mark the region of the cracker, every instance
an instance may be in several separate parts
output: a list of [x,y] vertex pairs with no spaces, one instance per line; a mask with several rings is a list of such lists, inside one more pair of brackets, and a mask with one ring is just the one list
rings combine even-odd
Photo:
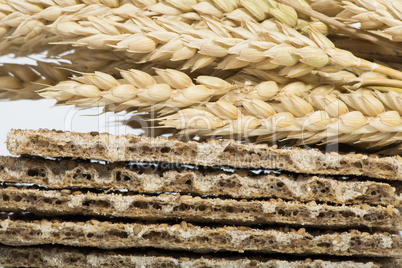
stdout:
[[121,162],[106,165],[98,163],[90,163],[71,160],[54,161],[37,158],[24,158],[4,157],[0,156],[0,182],[31,183],[53,188],[82,187],[104,189],[126,189],[138,192],[156,193],[161,192],[174,192],[187,193],[195,195],[204,195],[227,196],[234,198],[278,198],[308,202],[317,201],[341,204],[366,203],[370,204],[391,205],[398,207],[402,206],[402,186],[400,182],[387,183],[371,181],[363,181],[335,179],[330,177],[320,177],[311,175],[281,174],[270,173],[256,176],[245,170],[238,170],[233,173],[228,173],[221,170],[185,170],[175,169],[165,170],[127,165]]
[[236,252],[275,253],[308,254],[319,254],[343,256],[357,256],[398,257],[402,256],[402,240],[400,235],[379,232],[373,233],[362,232],[355,230],[340,232],[333,232],[324,234],[317,231],[301,228],[296,232],[285,232],[274,228],[260,229],[237,226],[216,227],[198,226],[188,223],[185,228],[180,224],[171,225],[167,224],[124,223],[118,222],[114,223],[95,220],[85,222],[36,220],[32,221],[13,219],[0,220],[0,240],[3,244],[13,246],[21,246],[51,244],[85,247],[94,247],[106,249],[154,247],[153,248],[176,250],[183,250],[201,253],[224,251]]
[[372,206],[365,204],[350,206],[335,206],[311,202],[307,204],[296,201],[285,201],[272,199],[268,201],[250,200],[243,200],[193,197],[188,195],[161,194],[157,196],[143,195],[130,195],[83,192],[79,191],[64,189],[60,191],[51,190],[19,189],[11,187],[8,188],[0,188],[0,209],[4,211],[20,212],[28,211],[43,215],[68,215],[105,216],[132,218],[140,220],[180,220],[205,223],[249,225],[266,224],[284,224],[313,226],[324,228],[366,227],[396,231],[402,229],[402,218],[399,210],[390,206],[386,207],[380,206]]
[[374,258],[350,260],[330,259],[325,258],[321,259],[302,258],[294,260],[294,259],[277,258],[269,256],[265,257],[256,256],[250,257],[232,256],[230,257],[226,256],[185,254],[187,252],[175,253],[176,254],[155,251],[146,253],[138,250],[132,250],[128,253],[124,251],[85,250],[68,247],[51,246],[39,247],[10,247],[0,245],[0,265],[10,267],[64,267],[68,268],[97,267],[101,266],[117,268],[118,267],[168,267],[177,268],[200,267],[210,268],[223,267],[234,267],[241,268],[258,267],[263,268],[275,267],[298,268],[349,268],[353,267],[366,268],[399,268],[402,263],[401,259],[387,258]]
[[315,174],[350,175],[360,175],[383,179],[402,180],[402,160],[401,156],[384,157],[354,153],[342,154],[334,152],[328,153],[322,152],[316,149],[303,149],[295,147],[290,149],[284,148],[271,147],[264,144],[240,144],[232,140],[226,141],[211,140],[207,142],[182,142],[172,138],[168,139],[159,137],[153,138],[143,136],[129,135],[116,136],[105,133],[77,133],[47,130],[43,129],[37,130],[13,130],[8,133],[7,146],[11,154],[16,155],[26,154],[44,157],[67,157],[113,161],[163,162],[209,166],[229,166],[243,168],[261,168],[283,170],[300,173]]

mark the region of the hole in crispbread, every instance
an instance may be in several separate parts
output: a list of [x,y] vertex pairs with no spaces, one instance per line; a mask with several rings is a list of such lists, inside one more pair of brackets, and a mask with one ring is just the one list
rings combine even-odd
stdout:
[[39,174],[38,170],[33,169],[29,169],[27,172],[27,175],[33,177],[37,177]]

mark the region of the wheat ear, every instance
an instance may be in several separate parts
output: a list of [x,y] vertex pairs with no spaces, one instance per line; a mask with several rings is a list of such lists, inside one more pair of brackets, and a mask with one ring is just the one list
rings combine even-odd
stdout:
[[[368,0],[349,1],[333,0],[309,0],[312,8],[331,17],[335,17],[339,20],[343,21],[348,24],[360,23],[360,29],[365,29],[378,35],[383,36],[393,41],[398,42],[402,41],[401,33],[402,25],[402,3],[399,1],[377,0],[368,1]],[[334,8],[329,8],[329,5]]]
[[0,98],[3,99],[15,100],[24,99],[38,99],[41,97],[35,92],[48,86],[53,85],[60,81],[66,80],[71,73],[64,70],[56,69],[58,65],[42,62],[38,62],[38,66],[11,64],[4,64],[0,66]]
[[[168,0],[158,2],[156,5],[149,5],[145,8],[152,13],[150,14],[167,15],[181,15],[190,12],[195,12],[201,15],[213,16],[217,18],[228,18],[234,20],[241,21],[245,19],[250,20],[263,21],[272,17],[292,27],[299,25],[299,17],[296,11],[291,7],[273,0],[213,0],[209,1],[185,0]],[[310,6],[305,0],[295,0],[300,4],[304,6]]]
[[[204,107],[182,109],[175,114],[158,119],[162,125],[166,127],[180,129],[179,135],[219,136],[230,137],[234,137],[244,139],[252,137],[257,137],[257,142],[275,142],[287,140],[297,140],[297,145],[316,144],[339,143],[365,143],[368,148],[377,148],[401,142],[402,121],[400,115],[395,111],[390,111],[379,114],[375,117],[370,117],[364,116],[360,111],[354,111],[343,114],[335,118],[330,118],[327,112],[320,110],[311,113],[303,117],[295,117],[292,113],[286,112],[280,112],[263,119],[248,115],[241,115],[236,119],[227,119],[223,120],[221,116],[226,116],[221,110]],[[223,104],[216,103],[219,107]]]
[[[235,69],[250,65],[254,68],[267,70],[282,67],[293,67],[298,69],[292,77],[304,76],[314,69],[318,69],[328,65],[336,65],[340,68],[358,67],[386,74],[394,78],[402,80],[402,73],[393,69],[366,61],[356,57],[349,52],[337,48],[323,35],[313,29],[309,29],[310,39],[302,35],[294,29],[283,24],[267,20],[260,24],[249,21],[245,23],[245,27],[233,27],[224,22],[208,17],[202,17],[209,29],[197,29],[186,23],[175,18],[157,17],[153,19],[139,16],[130,21],[136,26],[130,25],[134,35],[120,34],[110,35],[110,27],[118,32],[118,28],[111,23],[107,27],[103,27],[104,32],[86,37],[64,42],[79,46],[100,49],[107,49],[119,51],[128,51],[127,55],[131,57],[139,63],[169,59],[174,61],[187,60],[181,68],[194,70],[205,67],[218,60],[217,69]],[[91,25],[83,26],[75,23],[76,32],[82,32],[84,28],[99,28],[98,18],[88,18]],[[71,33],[71,27],[65,29],[55,26],[60,31],[67,31]]]
[[24,55],[35,52],[37,53],[50,48],[49,44],[60,40],[60,37],[50,35],[46,28],[54,22],[64,17],[72,17],[76,20],[80,20],[84,21],[87,15],[107,16],[113,15],[113,11],[118,13],[119,8],[126,1],[107,0],[97,1],[81,0],[73,1],[69,0],[47,1],[8,0],[0,2],[0,50],[2,54],[13,53]]
[[[112,51],[98,50],[90,50],[83,48],[75,48],[69,51],[69,53],[58,56],[57,51],[59,50],[58,46],[54,46],[53,48],[47,51],[47,57],[57,59],[60,63],[60,67],[80,73],[89,73],[97,71],[114,75],[119,75],[119,70],[126,70],[134,68],[150,73],[154,72],[152,68],[165,68],[178,69],[181,64],[177,62],[171,61],[148,62],[143,64],[139,64],[134,62],[129,58],[124,57],[124,55]],[[211,64],[212,65],[190,74],[192,77],[205,74],[222,78],[226,78],[237,72],[230,70],[227,71],[214,69],[215,65]]]
[[345,2],[343,6],[346,11],[338,14],[337,18],[344,19],[344,13],[348,12],[354,14],[351,19],[361,23],[361,27],[382,36],[386,37],[395,42],[402,42],[401,32],[402,30],[402,3],[399,1],[391,1],[377,0],[373,1],[362,0],[353,2]]
[[89,107],[93,106],[114,104],[116,111],[124,110],[128,108],[151,107],[155,108],[172,107],[185,107],[209,100],[212,96],[220,96],[228,92],[231,88],[231,84],[217,77],[204,76],[197,78],[200,84],[195,85],[190,77],[184,73],[173,69],[156,69],[157,76],[154,77],[143,71],[132,69],[127,71],[120,71],[121,75],[124,79],[117,80],[112,76],[103,72],[87,73],[80,77],[73,78],[73,80],[62,82],[55,86],[47,88],[39,92],[39,95],[46,98],[54,98],[60,102],[64,102],[67,104],[74,104],[80,107]]
[[[49,44],[74,36],[74,22],[85,24],[88,16],[94,16],[105,23],[99,25],[102,30],[113,30],[113,27],[109,27],[107,21],[120,22],[134,18],[138,15],[152,16],[156,15],[167,16],[177,15],[184,20],[199,20],[201,15],[211,15],[218,18],[225,16],[239,22],[245,20],[264,20],[269,17],[273,17],[291,26],[296,26],[302,29],[306,27],[309,23],[299,18],[294,8],[278,3],[273,0],[244,0],[240,1],[224,0],[219,0],[207,2],[203,1],[184,1],[178,0],[156,1],[147,0],[125,1],[70,1],[66,0],[60,1],[42,1],[11,0],[3,2],[0,6],[0,48],[4,51],[27,55],[26,49],[32,48],[33,52],[49,48]],[[59,27],[70,27],[71,32],[65,32],[60,36],[49,36],[49,33],[54,31],[55,24]],[[315,21],[310,25],[327,32],[326,24]],[[96,33],[96,29],[87,29],[80,33],[86,35]],[[297,1],[304,6],[309,6],[304,0]],[[67,17],[71,21],[64,21]]]
[[[379,147],[398,142],[402,128],[400,99],[401,95],[394,92],[385,93],[366,91],[360,91],[349,94],[341,94],[329,86],[321,86],[311,90],[311,87],[300,82],[292,83],[281,89],[273,82],[266,81],[254,86],[241,88],[215,77],[197,77],[198,85],[194,84],[189,76],[179,71],[157,69],[157,76],[153,77],[147,73],[136,70],[122,71],[123,80],[117,80],[110,75],[98,72],[75,78],[75,81],[66,81],[38,93],[43,97],[56,99],[65,104],[74,104],[80,107],[88,107],[97,105],[112,106],[106,109],[118,112],[123,110],[140,108],[142,111],[157,112],[164,114],[174,113],[157,119],[164,127],[182,129],[182,134],[195,134],[203,136],[215,136],[241,135],[245,137],[258,137],[258,141],[276,141],[286,139],[295,139],[305,144],[338,142],[355,143],[365,142],[374,147]],[[221,97],[217,102],[208,102],[215,97]]]
[[[157,75],[153,76],[143,71],[133,69],[119,72],[124,79],[116,79],[112,76],[103,72],[88,73],[69,81],[64,81],[55,86],[46,88],[38,93],[45,98],[53,98],[60,102],[76,105],[80,107],[103,106],[113,105],[113,111],[141,108],[142,111],[150,111],[162,113],[167,113],[205,102],[207,107],[212,107],[208,102],[218,98],[224,102],[235,106],[242,106],[246,109],[248,114],[259,118],[269,116],[278,112],[289,112],[298,117],[304,116],[312,112],[316,109],[326,111],[330,117],[337,117],[352,110],[359,111],[368,116],[374,117],[388,110],[394,110],[402,114],[402,107],[399,103],[402,95],[393,91],[385,93],[377,91],[359,89],[355,93],[344,94],[330,85],[319,86],[296,82],[281,86],[273,81],[265,81],[255,80],[242,74],[236,75],[226,80],[211,76],[200,76],[195,79],[197,84],[185,73],[171,69],[155,69]],[[233,114],[237,116],[239,112],[234,111]]]
[[402,46],[384,37],[362,29],[350,26],[336,19],[327,16],[310,8],[301,5],[290,0],[278,0],[283,3],[288,4],[294,8],[298,11],[306,15],[308,15],[320,20],[333,27],[337,28],[338,33],[343,33],[373,42],[381,45],[398,51],[402,51]]
[[[54,36],[48,36],[44,33],[44,29],[47,22],[46,18],[54,21],[59,15],[73,13],[79,10],[82,5],[76,5],[77,9],[66,11],[72,7],[64,6],[57,6],[61,9],[55,9],[56,6],[46,6],[40,3],[32,3],[28,1],[24,1],[8,0],[0,4],[0,50],[2,55],[9,53],[16,53],[20,55],[26,55],[30,53],[43,51],[49,48],[49,43],[54,42],[59,40],[59,38]],[[48,3],[52,3],[51,1],[47,1]]]

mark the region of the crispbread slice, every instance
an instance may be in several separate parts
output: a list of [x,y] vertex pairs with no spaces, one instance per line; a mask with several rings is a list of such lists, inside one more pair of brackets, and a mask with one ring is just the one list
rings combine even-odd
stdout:
[[321,174],[362,175],[377,178],[395,180],[402,180],[402,160],[401,156],[381,157],[375,155],[327,153],[314,149],[302,149],[298,148],[286,149],[280,149],[262,144],[239,144],[232,140],[228,141],[222,141],[212,140],[208,142],[182,142],[175,139],[153,138],[132,135],[114,136],[106,133],[100,134],[94,133],[90,134],[55,131],[40,129],[42,130],[11,130],[8,135],[7,146],[10,152],[15,155],[27,154],[45,157],[67,157],[113,161],[165,162],[209,166],[228,166],[244,168],[261,168],[284,170],[300,173]]
[[[127,189],[132,191],[153,193],[162,192],[177,192],[201,195],[229,196],[235,198],[281,198],[289,200],[310,201],[318,201],[342,204],[363,203],[402,206],[402,187],[395,188],[389,184],[371,181],[338,180],[331,178],[290,174],[277,174],[273,173],[255,176],[244,170],[239,170],[232,174],[222,171],[180,170],[176,169],[166,170],[154,170],[150,167],[142,168],[120,162],[106,165],[98,163],[91,163],[68,160],[58,161],[35,158],[0,157],[0,181],[24,183],[33,183],[53,188],[75,187]],[[394,182],[395,185],[402,185],[400,182]]]
[[372,256],[393,257],[402,256],[402,240],[399,234],[361,232],[356,230],[345,232],[335,232],[323,234],[318,231],[312,231],[284,232],[277,229],[254,229],[242,226],[231,227],[213,227],[197,226],[183,222],[175,225],[161,224],[121,223],[100,222],[96,220],[84,222],[60,221],[39,221],[13,220],[9,218],[0,221],[0,240],[4,245],[19,246],[50,244],[55,244],[73,246],[86,246],[106,249],[150,247],[173,250],[184,250],[202,253],[222,251],[272,253],[305,254],[320,254],[344,256]]
[[402,229],[402,218],[399,210],[391,207],[376,207],[367,205],[343,206],[319,205],[314,202],[306,204],[295,201],[290,202],[274,200],[266,201],[250,200],[252,201],[229,199],[192,197],[187,195],[162,194],[157,196],[110,194],[88,192],[84,194],[78,191],[72,193],[68,190],[57,191],[51,190],[17,189],[13,187],[0,188],[0,209],[6,211],[29,211],[43,215],[78,215],[128,217],[143,220],[174,220],[178,219],[195,222],[204,222],[249,225],[264,224],[274,224],[274,223],[336,228],[355,227],[363,227],[378,228],[396,231]]
[[100,250],[81,250],[69,247],[10,247],[0,245],[0,266],[25,267],[61,267],[72,268],[77,267],[81,268],[86,267],[109,267],[113,268],[122,267],[161,267],[178,268],[201,267],[205,268],[228,267],[247,268],[251,267],[268,268],[276,267],[287,268],[353,268],[357,267],[362,268],[399,268],[401,263],[400,259],[387,258],[348,260],[341,260],[313,259],[307,258],[299,260],[291,260],[275,258],[251,257],[226,257],[209,255],[199,256],[189,256],[184,253],[169,254],[156,252],[150,253],[115,251],[115,252]]

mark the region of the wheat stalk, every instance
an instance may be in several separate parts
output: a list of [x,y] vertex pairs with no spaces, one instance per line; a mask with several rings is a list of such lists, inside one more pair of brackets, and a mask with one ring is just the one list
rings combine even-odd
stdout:
[[391,67],[395,69],[401,70],[400,68],[396,68],[392,66],[393,63],[397,63],[402,61],[401,50],[392,49],[381,44],[372,42],[366,40],[360,39],[354,37],[337,35],[331,35],[330,39],[336,47],[349,51],[358,57],[373,61],[379,62],[383,65]]
[[[16,10],[10,11],[5,5],[1,5],[3,34],[9,40],[40,40],[44,29],[54,34],[51,38],[70,38],[62,43],[94,49],[105,50],[106,61],[98,61],[91,65],[82,65],[88,69],[105,67],[120,51],[131,56],[131,60],[137,64],[159,61],[186,61],[180,68],[196,70],[214,64],[219,69],[234,69],[248,67],[245,72],[266,79],[288,84],[294,78],[304,79],[305,83],[319,83],[319,76],[338,85],[351,85],[351,89],[367,86],[393,87],[402,88],[402,72],[360,59],[346,51],[338,49],[319,31],[309,28],[309,39],[287,24],[296,26],[285,17],[277,18],[274,9],[259,9],[262,2],[241,2],[258,20],[267,19],[269,13],[279,20],[284,20],[285,24],[270,20],[259,23],[252,19],[245,21],[243,17],[218,20],[206,13],[210,5],[201,2],[189,8],[187,2],[170,1],[155,3],[151,1],[137,2],[138,6],[127,3],[124,8],[116,1],[107,2],[108,7],[96,12],[92,1],[83,3],[95,13],[84,20],[73,1],[65,1],[62,7],[65,16],[57,19],[50,7],[43,8],[44,3],[24,5],[18,1],[10,0],[10,4]],[[240,134],[248,137],[259,136],[258,140],[306,139],[307,143],[332,142],[334,137],[343,142],[369,142],[371,147],[395,142],[399,134],[398,116],[401,108],[398,104],[400,96],[393,92],[386,93],[365,91],[348,94],[341,94],[327,88],[314,89],[311,94],[300,94],[316,87],[299,82],[280,87],[273,81],[247,84],[242,75],[226,80],[210,76],[198,77],[196,85],[189,76],[179,71],[168,69],[156,69],[156,77],[137,70],[121,71],[122,80],[102,72],[87,73],[70,81],[64,81],[55,86],[39,91],[40,96],[54,98],[65,104],[73,104],[78,107],[105,106],[107,110],[118,112],[129,109],[136,109],[147,112],[156,112],[166,116],[160,119],[163,126],[183,129],[182,133],[204,135],[225,135]],[[22,77],[4,74],[3,82],[14,88],[3,87],[5,91],[11,92],[25,87]],[[292,14],[292,10],[272,2],[287,15]],[[361,74],[368,69],[374,71],[375,77],[366,77]],[[49,26],[46,17],[38,17],[37,13],[55,18]],[[75,62],[82,63],[87,59],[83,57],[71,59]],[[127,12],[125,8],[137,11],[135,18]],[[32,34],[25,32],[24,27],[35,29]],[[145,8],[150,12],[143,15],[137,14]],[[309,122],[306,132],[301,122]],[[194,9],[199,15],[185,14]],[[243,23],[243,27],[238,27],[239,20]],[[384,130],[386,125],[390,125],[390,130]],[[287,92],[295,89],[297,94]]]
[[[53,44],[78,35],[96,35],[95,38],[84,39],[89,42],[86,47],[102,50],[108,50],[112,44],[105,44],[98,39],[98,32],[105,32],[111,35],[121,33],[122,29],[125,37],[129,34],[135,33],[139,29],[133,29],[130,19],[142,15],[152,16],[157,13],[144,10],[155,5],[164,6],[175,6],[189,5],[190,2],[177,5],[174,1],[170,3],[161,1],[135,1],[135,3],[114,1],[60,1],[56,2],[40,1],[33,4],[28,1],[18,1],[12,0],[0,6],[3,16],[0,16],[0,47],[4,54],[13,53],[22,56],[32,53],[37,53],[52,48],[49,44]],[[325,25],[317,21],[309,22],[301,19],[297,19],[297,15],[274,1],[269,1],[270,11],[283,22],[291,20],[293,15],[298,22],[297,27],[305,32],[308,27],[314,27],[326,33],[327,29]],[[116,51],[129,50],[128,54],[133,60],[141,61],[144,55],[134,56],[130,47],[143,52],[140,48],[152,46],[153,41],[148,38],[136,35],[136,42],[132,42],[131,46],[124,49],[120,47],[115,49]],[[184,11],[188,8],[184,8],[177,19],[191,21],[202,19],[198,14],[194,19],[194,12],[187,16]],[[212,63],[212,58],[202,57],[192,66],[198,68]],[[259,5],[263,4],[268,5],[264,0],[259,3],[248,0],[244,2],[250,10],[259,10]],[[226,6],[231,5],[231,1],[219,1],[218,6]],[[167,67],[174,68],[173,64],[166,61],[162,63]],[[132,38],[125,38],[119,45],[132,41]],[[77,29],[77,22],[85,26]],[[161,12],[162,17],[170,14]],[[234,9],[244,13],[244,9]],[[88,16],[91,20],[92,24],[88,24]],[[163,37],[154,32],[159,39]],[[202,23],[198,23],[198,28],[202,27]],[[80,71],[91,71],[84,68]],[[104,38],[108,37],[104,34],[100,35]],[[239,1],[235,6],[242,5]],[[116,54],[116,60],[121,57]],[[286,18],[287,13],[291,18]],[[307,4],[300,0],[300,3]],[[232,19],[232,23],[237,22]],[[250,19],[254,20],[249,14]],[[131,68],[136,66],[132,64]],[[242,17],[241,21],[246,17]],[[169,49],[168,45],[165,49]]]
[[[46,58],[56,60],[59,62],[59,66],[66,70],[70,70],[71,72],[88,73],[98,71],[114,75],[118,75],[120,70],[130,69],[133,68],[142,70],[151,73],[153,72],[152,68],[168,68],[177,69],[181,64],[177,62],[169,61],[151,62],[143,64],[139,64],[134,62],[129,58],[124,57],[124,55],[112,51],[98,50],[90,50],[83,48],[73,48],[69,46],[65,47],[53,46],[51,49],[47,50]],[[235,72],[229,71],[215,70],[213,63],[210,66],[192,74],[192,76],[197,75],[206,74],[223,78],[227,78]]]
[[[297,74],[304,71],[304,65],[300,63],[294,66],[281,68],[283,69],[269,71],[246,67],[242,69],[242,72],[253,76],[262,80],[272,80],[278,83],[283,84],[289,83],[295,80],[290,78],[295,78],[294,74],[296,74],[297,80],[309,84],[321,84],[325,85],[329,84],[341,88],[349,90],[356,90],[365,87],[382,91],[389,91],[402,92],[402,80],[390,79],[384,74],[363,70],[359,68],[351,68],[343,69],[339,71],[340,67],[329,66],[315,70],[313,70],[308,74],[297,77]],[[393,65],[394,69],[400,70],[399,66]]]
[[[237,20],[251,20],[262,21],[271,17],[273,17],[291,26],[296,26],[298,22],[298,14],[294,9],[286,5],[284,5],[273,0],[241,0],[215,0],[209,1],[187,0],[168,0],[164,1],[159,1],[155,4],[151,4],[144,7],[149,13],[145,12],[145,15],[181,15],[192,12],[201,15],[206,15],[213,16],[217,18],[227,18]],[[298,0],[298,4],[309,5],[303,0]],[[188,15],[184,15],[185,17],[194,18],[194,14],[190,14]],[[143,7],[135,1],[133,2],[137,7]],[[132,15],[127,14],[127,16],[132,17]]]
[[[290,25],[304,28],[304,20],[298,20],[296,12],[290,7],[274,1],[222,1],[202,2],[198,3],[195,1],[161,1],[157,3],[153,1],[136,1],[134,3],[129,3],[114,1],[81,1],[79,5],[74,1],[58,1],[57,4],[47,1],[38,1],[38,3],[33,4],[27,1],[21,1],[11,0],[4,3],[0,9],[2,11],[3,17],[0,22],[0,36],[7,36],[7,40],[0,41],[0,47],[6,51],[10,50],[16,52],[25,51],[25,49],[17,49],[29,41],[25,48],[33,47],[34,44],[36,49],[41,48],[36,44],[41,41],[42,49],[47,48],[49,43],[57,41],[62,37],[66,38],[76,35],[71,31],[62,33],[59,38],[51,37],[47,37],[43,32],[44,29],[51,29],[55,28],[54,22],[58,22],[65,26],[74,26],[72,22],[87,23],[86,19],[87,15],[95,15],[106,23],[97,23],[101,31],[110,30],[114,33],[119,32],[112,26],[108,25],[107,19],[115,23],[131,18],[140,14],[144,14],[151,16],[156,14],[161,15],[179,15],[184,19],[191,20],[200,19],[200,15],[210,15],[221,17],[217,12],[208,13],[214,5],[226,12],[233,8],[237,11],[245,7],[248,13],[266,19],[267,15],[260,15],[267,12],[274,15],[274,18]],[[325,24],[314,21],[309,25],[326,32]],[[233,15],[235,16],[229,16],[232,21],[242,21],[250,16]],[[87,29],[80,32],[85,35],[96,33],[97,29]],[[301,0],[296,2],[301,6],[308,8],[308,4]],[[199,13],[194,17],[194,13],[186,15],[188,11],[195,11]],[[67,17],[71,22],[63,20]],[[144,13],[144,8],[150,11]],[[54,38],[46,41],[45,38]],[[297,25],[293,22],[288,21],[297,21]],[[391,7],[394,11],[396,7]],[[175,8],[175,12],[170,11]]]
[[312,86],[296,81],[280,88],[274,81],[264,81],[242,74],[238,74],[226,80],[213,76],[198,76],[196,80],[197,84],[185,73],[170,69],[156,69],[157,76],[152,76],[145,72],[134,69],[120,72],[123,79],[116,79],[110,75],[102,72],[88,73],[68,81],[64,81],[55,86],[44,89],[38,93],[43,97],[56,99],[59,103],[75,105],[82,108],[96,106],[106,106],[106,110],[116,112],[137,109],[141,111],[150,111],[162,114],[172,113],[179,109],[220,98],[240,106],[243,98],[251,98],[266,101],[270,100],[277,95],[298,95],[311,89]]

